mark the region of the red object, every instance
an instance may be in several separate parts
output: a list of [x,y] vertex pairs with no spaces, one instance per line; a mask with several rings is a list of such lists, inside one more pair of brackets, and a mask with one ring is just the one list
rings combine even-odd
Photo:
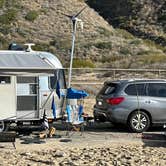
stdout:
[[110,98],[106,100],[107,103],[113,105],[117,105],[124,101],[125,98],[123,97],[117,97],[115,98]]

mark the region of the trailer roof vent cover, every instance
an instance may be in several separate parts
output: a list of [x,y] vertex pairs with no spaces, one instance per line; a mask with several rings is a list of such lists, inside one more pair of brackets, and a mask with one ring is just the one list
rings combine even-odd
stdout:
[[24,48],[16,43],[13,43],[9,44],[8,50],[19,51],[23,51],[24,49]]
[[32,52],[33,50],[32,51],[32,46],[36,46],[35,45],[34,43],[27,43],[23,45],[27,46],[26,52],[27,51],[28,52]]

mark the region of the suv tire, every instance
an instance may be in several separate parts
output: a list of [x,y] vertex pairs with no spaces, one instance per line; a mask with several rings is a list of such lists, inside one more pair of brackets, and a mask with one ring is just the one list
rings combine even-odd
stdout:
[[146,115],[148,114],[142,111],[136,111],[132,113],[129,118],[128,123],[129,128],[134,132],[140,133],[147,130],[149,128],[150,124],[150,119],[148,115]]

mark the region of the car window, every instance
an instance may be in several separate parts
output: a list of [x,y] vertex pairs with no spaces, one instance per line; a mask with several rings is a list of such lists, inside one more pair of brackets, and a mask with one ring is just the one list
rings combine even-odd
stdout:
[[105,95],[113,94],[117,88],[118,84],[112,83],[108,83],[110,84],[106,84],[99,93]]
[[127,86],[125,90],[125,93],[129,95],[134,95],[134,96],[138,95],[141,96],[145,96],[145,84],[131,84]]
[[162,83],[149,83],[148,90],[148,94],[149,96],[160,97],[166,97],[166,84]]

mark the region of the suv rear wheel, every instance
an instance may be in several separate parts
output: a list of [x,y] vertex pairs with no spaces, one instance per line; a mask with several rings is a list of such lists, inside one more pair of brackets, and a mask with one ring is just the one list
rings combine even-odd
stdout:
[[128,124],[130,128],[133,132],[135,132],[139,133],[145,131],[149,128],[150,124],[150,120],[149,117],[145,112],[141,111],[135,111],[137,112],[133,112],[129,118]]

